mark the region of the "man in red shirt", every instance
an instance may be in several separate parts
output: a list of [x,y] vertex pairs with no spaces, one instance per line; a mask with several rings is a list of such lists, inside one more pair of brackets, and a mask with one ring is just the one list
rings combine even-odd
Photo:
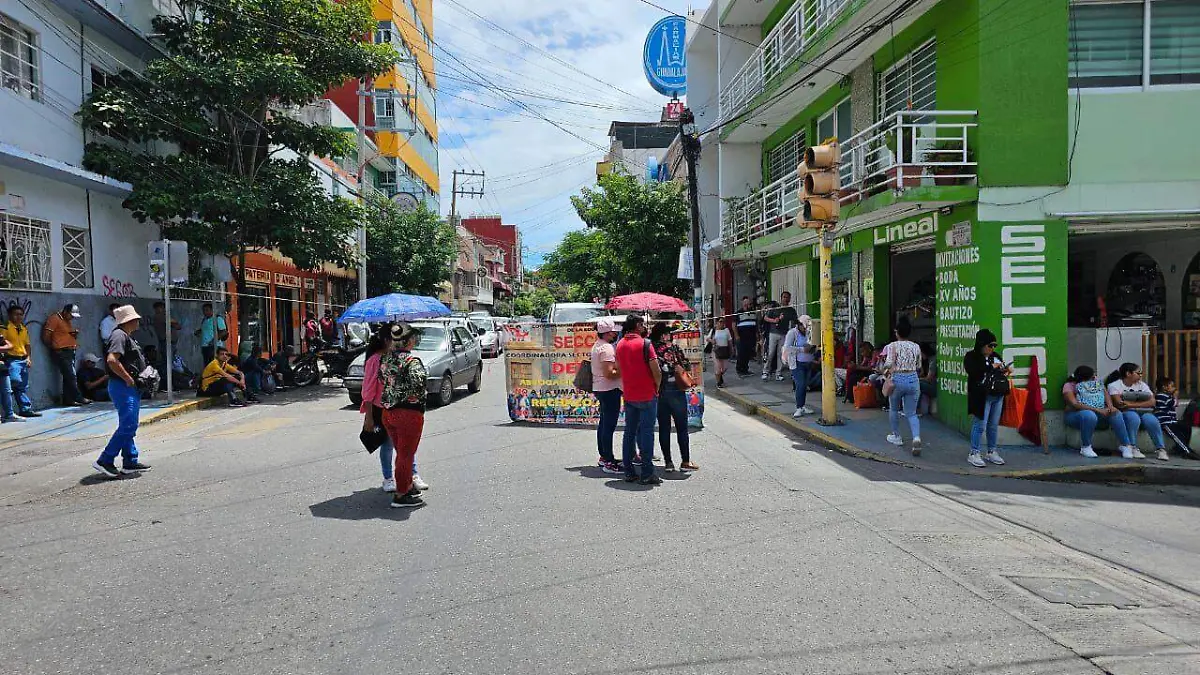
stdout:
[[657,413],[657,396],[662,376],[654,348],[646,338],[647,330],[644,317],[628,315],[623,327],[623,336],[616,348],[616,358],[621,375],[625,402],[625,429],[623,439],[623,465],[626,481],[631,482],[639,480],[635,468],[635,442],[641,456],[641,484],[656,485],[663,481],[655,475],[653,463],[653,437]]

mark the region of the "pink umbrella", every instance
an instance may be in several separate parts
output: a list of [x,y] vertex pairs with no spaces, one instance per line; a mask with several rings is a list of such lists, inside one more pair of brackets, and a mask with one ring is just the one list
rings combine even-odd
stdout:
[[656,293],[644,292],[614,297],[606,306],[606,309],[629,312],[666,312],[685,313],[693,311],[690,307],[680,299]]

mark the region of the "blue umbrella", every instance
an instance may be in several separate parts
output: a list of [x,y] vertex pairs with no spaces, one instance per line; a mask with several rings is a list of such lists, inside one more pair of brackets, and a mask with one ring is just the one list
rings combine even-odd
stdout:
[[440,301],[432,297],[403,294],[389,294],[360,301],[348,308],[338,320],[338,323],[376,323],[400,321],[411,321],[451,315],[450,310]]

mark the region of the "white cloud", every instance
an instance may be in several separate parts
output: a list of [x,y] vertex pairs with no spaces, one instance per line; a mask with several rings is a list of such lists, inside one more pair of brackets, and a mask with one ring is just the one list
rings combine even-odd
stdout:
[[[453,0],[579,69],[580,73],[472,16],[448,0],[435,3],[435,40],[442,49],[436,50],[439,85],[440,162],[444,212],[450,211],[451,172],[455,169],[483,169],[488,175],[486,199],[459,199],[460,214],[500,212],[506,222],[518,224],[534,258],[552,249],[566,231],[583,227],[570,205],[569,196],[595,181],[595,165],[608,145],[607,130],[612,120],[645,121],[655,120],[666,99],[652,90],[643,77],[641,62],[642,46],[651,25],[666,14],[637,0],[606,0],[594,4],[545,0]],[[687,8],[687,0],[653,0],[657,4],[682,14]],[[493,88],[509,89],[509,95],[535,111],[524,110]],[[568,134],[536,116],[544,116],[572,132]]]

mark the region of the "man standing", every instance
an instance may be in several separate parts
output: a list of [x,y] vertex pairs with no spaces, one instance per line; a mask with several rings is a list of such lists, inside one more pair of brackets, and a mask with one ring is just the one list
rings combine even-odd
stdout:
[[201,326],[196,332],[196,336],[200,338],[203,362],[206,366],[216,358],[216,351],[220,348],[225,346],[224,341],[228,336],[227,326],[224,317],[214,315],[213,305],[205,302],[202,306],[203,317]]
[[99,332],[102,347],[106,347],[111,335],[112,331],[116,328],[117,324],[113,314],[116,308],[121,306],[115,303],[109,305],[107,314],[102,319],[99,325]]
[[322,337],[327,346],[331,346],[335,344],[336,332],[336,324],[333,318],[331,310],[326,310],[322,318],[319,323]]
[[781,358],[781,347],[790,327],[797,319],[797,312],[791,305],[791,294],[787,290],[781,293],[779,306],[768,311],[763,320],[768,326],[768,332],[765,358],[762,374],[762,378],[765,382],[774,374],[776,381],[782,381],[784,377],[782,372],[785,368],[784,359]]
[[745,296],[741,299],[742,309],[736,319],[737,343],[737,351],[736,373],[742,377],[749,375],[749,364],[752,358],[758,341],[757,328],[757,316],[749,297]]
[[31,344],[27,328],[24,323],[25,313],[22,307],[11,305],[7,311],[7,321],[0,330],[11,347],[3,356],[8,366],[13,400],[17,415],[24,417],[41,417],[41,414],[33,411],[33,403],[28,395],[29,373],[33,365]]
[[[116,307],[113,313],[117,326],[112,332],[106,350],[106,364],[109,376],[108,391],[118,415],[118,427],[92,468],[111,479],[123,474],[134,474],[149,470],[151,466],[140,463],[135,437],[138,428],[141,395],[135,378],[147,367],[141,346],[130,336],[140,327],[140,317],[132,305]],[[114,462],[119,453],[122,458],[122,467],[118,469]]]
[[[157,337],[158,351],[165,363],[167,351],[168,332],[164,302],[158,301],[153,304],[154,314],[152,318],[152,324]],[[178,354],[177,345],[182,323],[173,318],[170,323],[169,336],[173,354]]]
[[616,322],[611,318],[604,317],[597,320],[597,340],[591,351],[590,363],[593,379],[593,392],[599,403],[599,421],[597,429],[597,440],[599,459],[599,466],[604,473],[615,474],[623,472],[620,464],[616,461],[613,449],[613,439],[620,415],[622,391],[622,384],[613,343],[618,337]]
[[647,485],[661,484],[661,479],[655,475],[653,463],[653,437],[657,413],[657,394],[662,376],[653,346],[646,338],[647,331],[644,318],[631,314],[626,319],[623,327],[624,335],[615,350],[618,369],[621,375],[626,415],[623,442],[623,465],[626,481],[633,482],[639,480],[635,468],[635,460],[640,450],[641,483]]
[[52,358],[62,378],[61,404],[77,406],[91,403],[81,393],[77,386],[75,359],[78,346],[78,329],[73,326],[73,320],[81,317],[78,306],[71,304],[66,304],[61,311],[50,315],[43,327],[42,340],[50,350]]

